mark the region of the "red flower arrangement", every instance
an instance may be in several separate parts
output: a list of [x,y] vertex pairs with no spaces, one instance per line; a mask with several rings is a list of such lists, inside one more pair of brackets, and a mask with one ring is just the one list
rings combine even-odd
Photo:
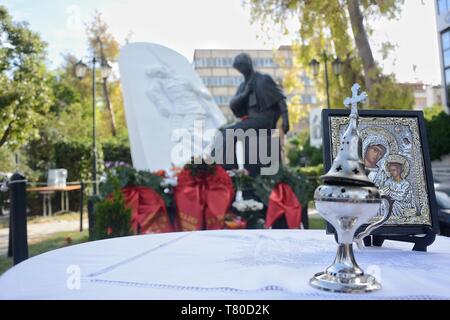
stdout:
[[152,173],[153,175],[165,178],[167,175],[166,171],[164,170],[159,170],[157,171]]
[[177,209],[177,217],[176,221],[178,230],[183,231],[224,229],[224,218],[233,200],[234,194],[233,184],[231,179],[223,168],[215,164],[208,164],[204,161],[193,162],[186,164],[182,171],[178,175],[178,184],[174,191],[174,198]]

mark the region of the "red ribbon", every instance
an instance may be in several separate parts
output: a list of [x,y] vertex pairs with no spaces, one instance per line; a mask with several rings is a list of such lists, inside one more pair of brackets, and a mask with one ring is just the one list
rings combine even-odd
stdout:
[[178,176],[178,184],[174,191],[174,197],[177,208],[177,229],[183,231],[188,231],[201,230],[205,228],[208,230],[224,229],[224,218],[230,206],[234,196],[234,191],[231,179],[222,167],[216,166],[214,173],[199,177],[192,177],[191,172],[185,168]]
[[157,233],[174,232],[173,228],[170,222],[165,203],[161,195],[156,192],[152,189],[145,187],[127,187],[122,189],[127,207],[131,208],[132,212],[132,217],[131,222],[133,230],[137,233],[139,226],[141,233]]
[[265,227],[267,228],[271,227],[284,213],[288,225],[290,229],[297,229],[300,227],[302,214],[302,208],[300,203],[295,194],[290,186],[284,183],[280,183],[273,189],[269,198],[269,202],[266,219]]

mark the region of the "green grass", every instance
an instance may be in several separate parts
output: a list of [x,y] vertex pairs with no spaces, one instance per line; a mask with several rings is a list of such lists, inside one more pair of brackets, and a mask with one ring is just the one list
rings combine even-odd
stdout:
[[[29,244],[29,256],[31,257],[53,250],[76,244],[83,243],[88,241],[88,231],[86,230],[83,232],[62,232],[51,235],[46,239],[33,244]],[[13,264],[12,259],[5,256],[0,256],[0,275],[10,268],[11,268]]]
[[326,229],[326,221],[323,219],[319,217],[314,217],[309,219],[309,225],[310,229]]
[[10,268],[11,268],[12,264],[12,259],[8,258],[4,257],[6,256],[1,256],[0,259],[0,275]]

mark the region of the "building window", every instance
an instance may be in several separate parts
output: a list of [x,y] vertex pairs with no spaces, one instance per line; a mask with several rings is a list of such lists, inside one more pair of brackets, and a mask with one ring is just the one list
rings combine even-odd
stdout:
[[447,100],[447,105],[449,105],[450,97],[450,70],[448,67],[445,71],[445,89]]
[[301,104],[308,105],[313,104],[313,105],[317,103],[317,99],[315,95],[306,94],[302,94],[304,95],[301,95]]
[[243,77],[235,76],[237,77],[216,76],[205,76],[207,77],[202,77],[202,80],[205,85],[211,87],[236,87],[240,85],[243,81]]
[[302,81],[305,86],[312,86],[312,82],[311,78],[310,78],[304,74],[299,77],[300,81]]
[[195,59],[194,64],[195,68],[199,68],[203,67],[203,59]]
[[301,98],[301,103],[304,104],[312,104],[312,96],[310,95],[302,95]]
[[215,102],[219,105],[226,106],[224,105],[229,105],[230,102],[232,98],[231,96],[214,96],[214,98]]
[[[194,64],[196,68],[232,68],[234,59],[230,58],[219,57],[217,58],[199,58],[195,59]],[[254,58],[253,61],[255,68],[275,68],[280,67],[273,58]],[[291,67],[293,63],[292,64],[292,59],[285,59],[285,67]]]
[[271,68],[275,67],[275,63],[273,59],[271,58],[255,58],[257,59],[253,59],[254,66],[257,68]]
[[443,61],[444,68],[445,82],[447,99],[447,103],[450,102],[450,29],[447,29],[447,30],[441,33],[441,38]]
[[450,0],[437,0],[438,6],[438,14],[440,15],[449,11],[450,7]]
[[194,64],[196,68],[231,68],[233,63],[233,59],[231,58],[197,58],[199,59],[195,59]]
[[[293,66],[293,60],[290,58],[286,58],[285,61],[285,67],[290,68]],[[278,68],[278,65],[277,66]]]

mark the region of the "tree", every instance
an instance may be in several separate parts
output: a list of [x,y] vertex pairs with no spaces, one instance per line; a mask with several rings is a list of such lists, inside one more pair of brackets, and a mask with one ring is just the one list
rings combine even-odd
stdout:
[[[119,54],[119,44],[108,30],[108,26],[99,12],[96,12],[93,21],[87,25],[87,32],[88,40],[92,53],[102,61],[112,61],[116,60]],[[117,136],[117,129],[113,104],[111,101],[109,91],[107,78],[103,78],[102,83],[102,87],[105,99],[105,103],[110,116],[111,126],[111,131],[113,136]]]
[[[315,57],[321,56],[326,47],[333,55],[344,58],[344,66],[341,80],[331,77],[332,91],[332,99],[338,107],[342,105],[342,94],[355,82],[363,81],[369,94],[371,105],[378,108],[397,108],[406,109],[411,108],[413,101],[412,93],[410,89],[397,85],[392,75],[383,75],[374,58],[369,39],[371,31],[369,23],[372,19],[379,19],[383,17],[390,19],[397,18],[401,10],[404,0],[323,0],[319,1],[305,0],[245,0],[244,3],[251,8],[252,22],[260,22],[262,26],[267,26],[269,22],[277,25],[288,31],[286,23],[293,17],[300,21],[300,29],[295,42],[300,62],[303,68],[307,67],[309,62]],[[319,79],[318,84],[323,88],[323,83]],[[385,45],[385,49],[390,47]]]
[[[55,102],[52,107],[52,123],[52,129],[55,133],[55,139],[59,139],[70,136],[71,140],[79,141],[88,139],[90,141],[92,138],[92,69],[88,69],[86,76],[82,79],[78,79],[74,74],[74,66],[79,60],[74,56],[69,54],[64,56],[64,63],[56,70],[52,83],[53,90],[55,93]],[[115,106],[114,112],[116,131],[116,136],[112,136],[111,117],[106,105],[102,100],[98,99],[97,102],[100,107],[96,108],[97,126],[97,136],[100,143],[106,140],[114,140],[123,141],[128,139],[121,88],[118,80],[108,81],[108,93],[110,104]],[[97,93],[97,97],[104,96]],[[98,88],[104,93],[103,88]]]
[[7,145],[10,150],[14,150],[30,137],[36,136],[38,132],[37,128],[45,119],[45,115],[52,102],[52,94],[49,84],[50,78],[45,66],[46,43],[41,40],[38,34],[30,30],[26,23],[14,22],[4,6],[0,6],[0,114],[0,148]]

